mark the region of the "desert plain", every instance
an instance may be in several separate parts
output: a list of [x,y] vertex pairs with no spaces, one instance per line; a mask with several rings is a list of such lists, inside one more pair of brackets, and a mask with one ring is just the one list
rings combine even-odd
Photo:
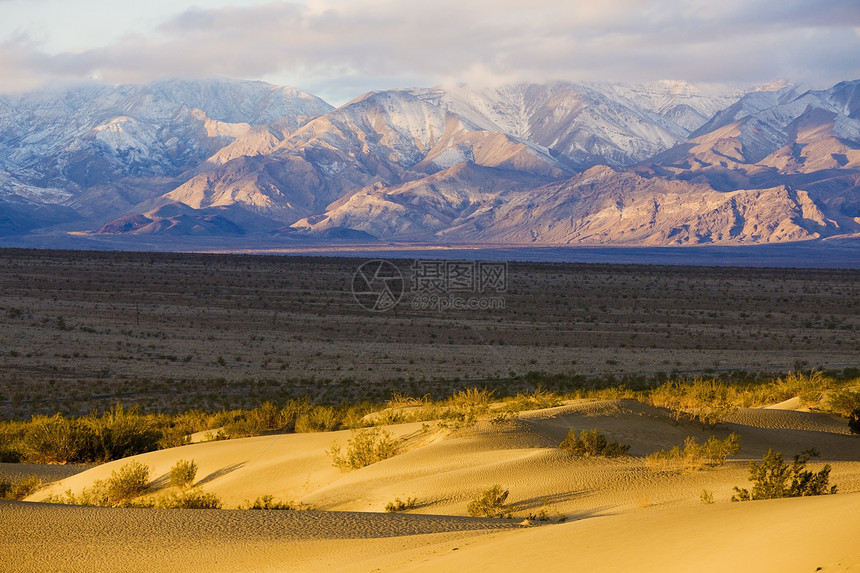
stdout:
[[[3,475],[38,475],[44,485],[23,501],[0,501],[0,564],[8,571],[453,571],[457,570],[662,571],[860,571],[856,524],[860,509],[860,441],[842,417],[826,410],[826,393],[733,408],[712,425],[684,416],[631,394],[676,377],[725,377],[728,384],[783,376],[791,370],[846,372],[858,366],[858,270],[752,269],[510,263],[504,309],[459,311],[417,310],[405,304],[385,313],[362,309],[350,290],[359,259],[20,251],[0,251],[0,411],[5,420],[27,420],[34,415],[79,416],[119,401],[147,413],[246,408],[302,397],[333,406],[369,400],[380,405],[363,419],[395,440],[398,454],[347,472],[333,464],[332,448],[356,438],[355,428],[213,440],[214,428],[191,436],[190,443],[96,465],[68,466],[0,464]],[[194,460],[198,467],[194,485],[220,498],[223,509],[158,509],[143,507],[90,507],[44,503],[52,496],[79,495],[132,461],[152,470],[146,499],[170,490],[170,470],[179,460]],[[821,454],[808,462],[814,472],[829,464],[837,494],[733,503],[734,487],[749,488],[749,464],[774,449],[790,457],[812,448]],[[741,447],[723,463],[695,468],[653,466],[649,453],[737,434]],[[476,416],[458,420],[409,417],[432,402],[472,387],[484,389]],[[570,431],[594,430],[630,448],[621,457],[575,456],[558,448]],[[469,503],[495,484],[509,491],[507,518],[470,517]],[[541,396],[537,382],[554,398],[533,408],[510,409],[505,398],[519,393]],[[286,512],[239,509],[262,495],[288,501],[297,508]],[[413,501],[405,511],[386,513],[386,505],[398,499]],[[407,275],[410,261],[393,261]]]

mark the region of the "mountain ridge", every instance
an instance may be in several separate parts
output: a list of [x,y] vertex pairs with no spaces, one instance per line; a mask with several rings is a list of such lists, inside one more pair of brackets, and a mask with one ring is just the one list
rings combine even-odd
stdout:
[[413,242],[560,245],[732,245],[803,241],[860,234],[860,81],[845,81],[825,90],[800,90],[788,84],[738,91],[671,81],[632,85],[611,82],[523,84],[481,89],[465,85],[371,91],[338,108],[295,88],[234,80],[169,80],[143,86],[101,87],[0,98],[0,236],[76,233],[118,236],[182,236],[350,237]]

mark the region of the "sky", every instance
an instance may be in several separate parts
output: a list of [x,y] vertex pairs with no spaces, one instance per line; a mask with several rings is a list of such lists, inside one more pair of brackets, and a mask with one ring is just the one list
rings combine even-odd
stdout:
[[142,83],[165,78],[235,77],[295,86],[337,105],[370,90],[464,82],[476,85],[562,80],[644,82],[668,79],[704,83],[754,85],[783,79],[822,88],[844,80],[860,79],[860,0],[295,0],[286,2],[245,0],[0,0],[0,92],[20,92],[51,85],[85,82]]

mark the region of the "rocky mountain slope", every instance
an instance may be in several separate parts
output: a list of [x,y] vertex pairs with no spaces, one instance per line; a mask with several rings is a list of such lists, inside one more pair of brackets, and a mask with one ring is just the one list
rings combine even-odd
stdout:
[[89,87],[0,98],[0,235],[76,232],[122,236],[196,235],[318,238],[344,236],[397,241],[541,244],[606,244],[647,245],[772,243],[860,234],[860,82],[844,82],[824,91],[804,91],[783,84],[741,92],[669,81],[636,86],[615,83],[514,85],[486,90],[463,86],[371,92],[337,109],[299,90],[260,83],[220,80],[194,82],[174,80],[145,86]]

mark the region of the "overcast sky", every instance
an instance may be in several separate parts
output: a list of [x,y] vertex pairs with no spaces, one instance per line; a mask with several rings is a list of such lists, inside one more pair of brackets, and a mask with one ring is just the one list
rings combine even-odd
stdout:
[[98,78],[112,83],[145,82],[164,77],[237,77],[293,85],[338,104],[369,90],[457,82],[480,84],[526,81],[606,79],[633,82],[675,79],[697,82],[755,84],[784,78],[822,88],[846,79],[860,79],[860,0],[298,0],[282,2],[251,0],[112,0],[0,0],[0,91],[21,91],[49,84]]

